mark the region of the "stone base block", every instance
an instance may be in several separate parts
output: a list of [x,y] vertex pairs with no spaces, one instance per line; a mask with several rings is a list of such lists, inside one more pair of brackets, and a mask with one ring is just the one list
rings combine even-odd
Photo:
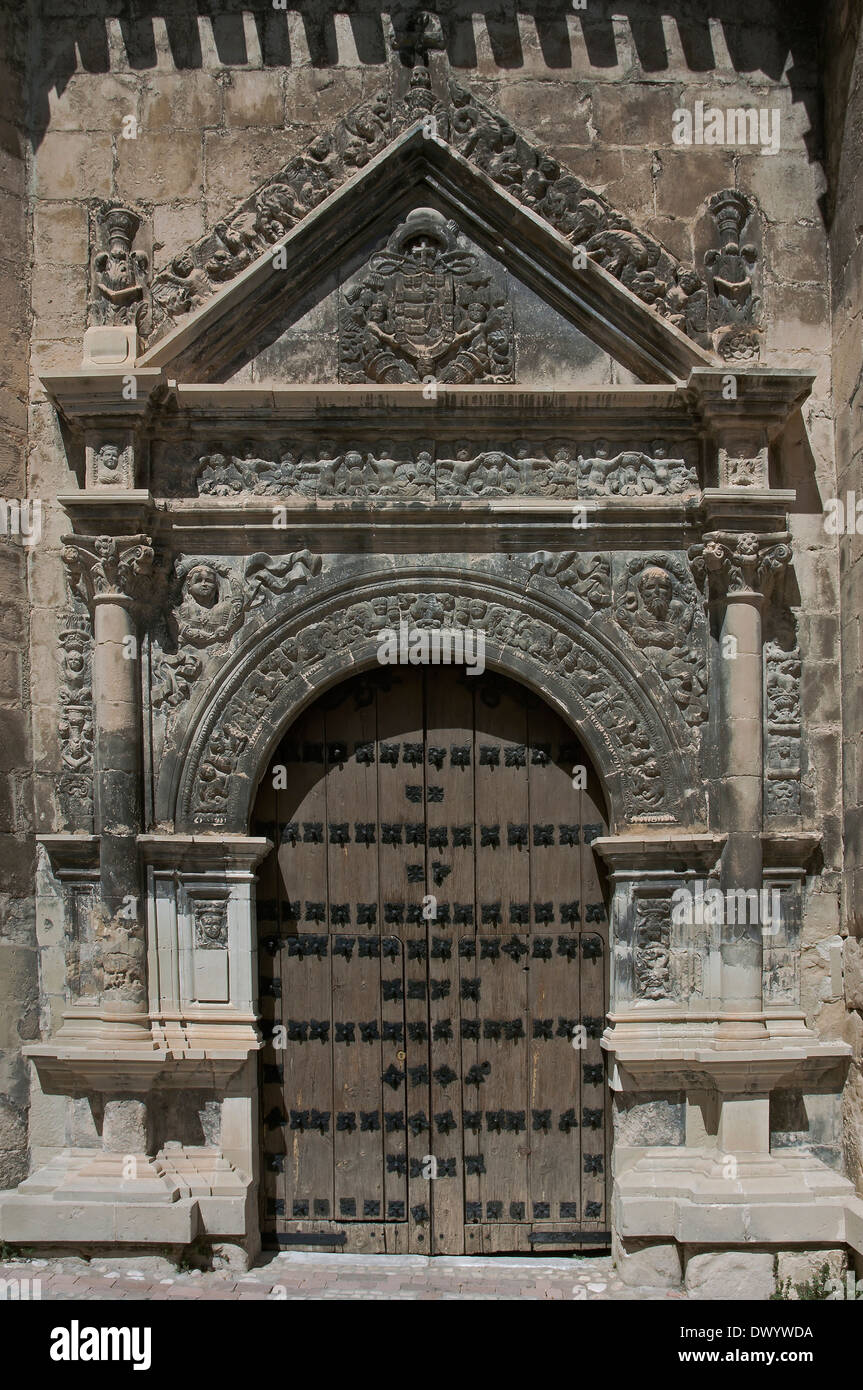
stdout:
[[781,1251],[777,1253],[776,1266],[777,1287],[781,1285],[787,1286],[787,1297],[792,1300],[799,1299],[798,1286],[810,1283],[826,1272],[826,1279],[835,1285],[837,1294],[844,1290],[848,1259],[846,1251],[841,1249],[823,1250]]
[[691,1297],[702,1300],[764,1301],[769,1299],[775,1290],[774,1255],[770,1252],[729,1250],[689,1254],[686,1260],[685,1286]]
[[0,1196],[0,1239],[13,1244],[28,1246],[49,1243],[54,1246],[118,1242],[130,1245],[187,1245],[198,1236],[201,1216],[193,1199],[183,1199],[171,1204],[124,1204],[88,1200],[78,1203],[23,1196],[15,1193]]
[[676,1288],[680,1286],[682,1274],[680,1251],[676,1243],[657,1243],[642,1241],[621,1242],[615,1235],[613,1242],[613,1254],[617,1271],[624,1284],[631,1287]]

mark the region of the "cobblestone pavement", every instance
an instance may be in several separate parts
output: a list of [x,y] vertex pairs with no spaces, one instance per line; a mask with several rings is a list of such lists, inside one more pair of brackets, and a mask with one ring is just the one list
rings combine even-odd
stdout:
[[31,1280],[28,1290],[6,1283],[4,1296],[36,1296],[44,1300],[139,1300],[396,1299],[444,1300],[449,1299],[654,1300],[687,1299],[683,1290],[627,1288],[616,1275],[610,1257],[540,1259],[507,1257],[498,1258],[346,1255],[332,1256],[296,1252],[263,1256],[260,1264],[246,1274],[232,1270],[181,1271],[161,1257],[134,1257],[30,1259],[0,1264],[0,1280]]

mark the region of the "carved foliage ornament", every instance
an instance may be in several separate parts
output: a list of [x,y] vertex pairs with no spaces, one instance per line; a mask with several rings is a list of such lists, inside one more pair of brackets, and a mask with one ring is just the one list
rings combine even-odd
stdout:
[[[707,333],[706,289],[697,271],[676,261],[655,239],[638,231],[599,194],[562,168],[559,162],[519,137],[509,123],[456,82],[433,82],[427,67],[413,68],[407,92],[400,97],[383,90],[353,110],[328,134],[320,135],[202,239],[176,257],[152,281],[156,337],[168,331],[179,317],[198,308],[224,284],[266,251],[402,131],[419,120],[434,117],[434,132],[523,204],[537,213],[661,315],[697,339]],[[714,280],[726,281],[736,295],[736,273],[722,262],[713,266]]]
[[89,604],[107,601],[129,604],[142,600],[150,594],[155,555],[148,536],[138,535],[118,539],[110,536],[73,536],[62,537],[61,559],[66,567],[71,591],[77,597]]
[[699,580],[706,577],[718,598],[739,594],[767,594],[792,559],[789,534],[785,532],[763,535],[754,533],[717,531],[705,534],[703,541],[690,549],[689,556],[694,573]]
[[609,679],[608,671],[587,647],[528,615],[482,599],[448,595],[406,593],[354,604],[324,620],[298,629],[258,663],[234,694],[200,754],[197,776],[192,785],[193,804],[183,807],[197,822],[217,825],[225,823],[230,782],[242,754],[261,719],[267,715],[278,691],[283,695],[286,678],[301,674],[305,682],[309,679],[309,667],[338,651],[347,652],[366,643],[382,628],[397,627],[402,619],[414,626],[482,628],[488,640],[527,655],[566,679],[595,716],[612,758],[621,772],[629,815],[668,820],[663,772],[655,751],[656,740],[641,713],[637,692]]
[[636,919],[633,955],[636,994],[647,1001],[659,1001],[669,999],[672,995],[671,928],[671,899],[667,897],[651,898],[641,898],[636,900]]
[[58,782],[58,788],[64,811],[74,821],[82,814],[86,816],[91,808],[93,763],[92,642],[89,619],[85,613],[73,610],[62,618],[59,629],[60,673],[59,697],[61,709],[59,732],[62,769]]
[[800,813],[802,743],[801,738],[801,654],[797,641],[795,625],[790,613],[772,615],[772,631],[764,646],[765,688],[766,695],[765,766],[765,810],[768,815],[796,816]]

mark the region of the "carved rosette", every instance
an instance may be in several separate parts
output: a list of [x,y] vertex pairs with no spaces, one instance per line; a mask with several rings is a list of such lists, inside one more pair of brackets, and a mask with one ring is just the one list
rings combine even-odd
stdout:
[[689,556],[696,578],[708,578],[713,597],[720,599],[765,597],[786,569],[792,558],[789,532],[762,534],[749,532],[716,531],[704,535],[703,541],[690,549]]
[[91,606],[101,603],[113,603],[132,609],[151,597],[155,556],[149,536],[142,535],[120,538],[105,535],[96,537],[73,535],[62,538],[61,558],[66,568],[70,589],[75,596]]

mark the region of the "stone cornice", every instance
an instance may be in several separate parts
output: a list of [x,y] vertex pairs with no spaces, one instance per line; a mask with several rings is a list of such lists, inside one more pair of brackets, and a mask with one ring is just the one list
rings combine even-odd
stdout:
[[[762,427],[771,441],[779,434],[791,413],[808,399],[816,374],[781,368],[751,368],[738,370],[731,364],[723,368],[696,367],[690,372],[687,382],[687,396],[713,436],[719,437],[726,429]],[[727,384],[730,378],[734,379],[737,394],[728,399]]]

